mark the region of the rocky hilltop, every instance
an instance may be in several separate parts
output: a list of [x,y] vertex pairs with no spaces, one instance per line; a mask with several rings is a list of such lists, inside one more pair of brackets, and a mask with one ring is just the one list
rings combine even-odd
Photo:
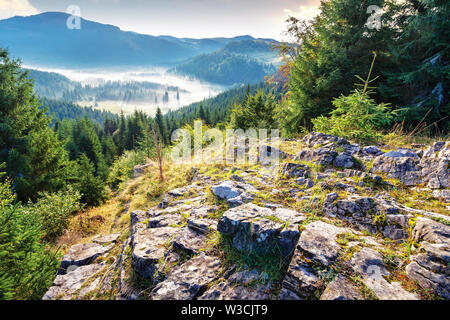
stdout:
[[[200,168],[187,168],[188,182],[185,186],[171,190],[162,195],[157,206],[129,212],[129,224],[126,228],[107,235],[98,236],[72,247],[64,257],[53,285],[44,296],[45,300],[64,299],[152,299],[156,300],[277,299],[359,299],[403,300],[428,299],[450,299],[450,142],[438,142],[431,145],[414,145],[410,148],[393,150],[375,146],[362,146],[334,136],[313,133],[300,140],[283,140],[280,147],[283,160],[275,172],[264,173],[262,164],[243,166],[205,165]],[[148,166],[136,169],[137,176],[155,168]]]

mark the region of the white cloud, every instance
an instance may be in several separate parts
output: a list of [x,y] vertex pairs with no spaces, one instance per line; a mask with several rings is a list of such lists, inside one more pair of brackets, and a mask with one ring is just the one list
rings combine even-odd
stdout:
[[40,13],[37,9],[30,4],[29,0],[0,0],[0,19],[4,19],[12,17],[18,15],[25,16]]
[[295,17],[308,20],[313,18],[317,16],[320,12],[320,10],[318,6],[311,5],[313,6],[301,5],[303,6],[299,6],[296,10],[287,9],[283,9],[285,13]]

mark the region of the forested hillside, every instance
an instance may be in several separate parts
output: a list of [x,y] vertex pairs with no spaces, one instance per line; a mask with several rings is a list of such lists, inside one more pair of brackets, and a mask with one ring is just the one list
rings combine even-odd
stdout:
[[276,70],[274,66],[275,60],[275,55],[272,50],[272,43],[268,41],[258,40],[242,40],[230,43],[222,49],[212,53],[200,55],[188,61],[173,68],[172,72],[193,77],[210,82],[226,85],[234,85],[259,82],[263,80],[265,76],[273,74]]
[[29,78],[34,81],[34,88],[38,96],[45,98],[54,99],[61,99],[66,92],[70,92],[76,89],[80,89],[82,84],[72,81],[66,77],[60,74],[51,72],[45,72],[32,69],[23,69],[29,73]]

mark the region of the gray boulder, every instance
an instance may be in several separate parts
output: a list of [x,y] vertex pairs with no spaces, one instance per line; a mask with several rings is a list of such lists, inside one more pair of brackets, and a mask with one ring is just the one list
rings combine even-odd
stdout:
[[299,240],[298,247],[309,256],[310,256],[312,260],[327,266],[334,262],[337,257],[340,250],[340,245],[335,241],[338,234],[340,234],[348,231],[347,229],[341,228],[319,221],[315,221],[315,222],[308,224],[302,233]]
[[352,168],[355,164],[355,160],[353,156],[345,153],[340,153],[334,160],[333,164],[337,167],[340,167],[348,169]]
[[237,272],[232,275],[225,281],[223,281],[213,286],[204,293],[198,300],[270,300],[272,296],[268,293],[270,290],[270,283],[267,282],[267,277],[256,270],[246,270]]
[[374,292],[377,297],[381,300],[418,300],[418,297],[413,293],[409,292],[402,288],[400,284],[395,282],[389,283],[384,277],[390,274],[384,266],[383,259],[380,253],[372,249],[365,247],[354,255],[350,261],[349,264],[355,272],[361,274],[363,283]]
[[225,200],[232,206],[237,206],[252,200],[251,196],[245,192],[249,190],[253,192],[254,188],[248,185],[239,184],[235,182],[231,181],[225,181],[217,185],[212,186],[211,190],[214,195],[220,199]]
[[71,247],[67,254],[63,257],[58,271],[58,275],[62,275],[66,273],[69,267],[74,266],[78,267],[90,264],[96,260],[99,257],[103,255],[112,249],[115,246],[112,244],[108,246],[103,246],[97,243],[88,243],[84,244],[79,244]]
[[308,299],[314,296],[315,292],[320,288],[320,280],[316,272],[304,261],[304,257],[298,249],[295,252],[287,271],[286,275],[282,283],[282,292],[278,297],[279,300],[287,300]]
[[319,300],[364,300],[364,298],[355,285],[340,274],[338,277],[329,284],[327,286],[321,296]]
[[280,172],[284,177],[289,178],[299,178],[299,177],[303,178],[307,178],[311,169],[308,166],[300,164],[294,163],[283,163],[280,169]]
[[142,229],[138,231],[133,240],[132,264],[134,271],[144,278],[154,279],[156,271],[157,271],[159,266],[158,264],[160,260],[164,258],[167,251],[167,245],[178,230],[179,229],[168,227],[162,227],[164,228],[148,229]]
[[204,234],[195,231],[188,227],[181,229],[176,236],[172,242],[174,248],[177,250],[186,252],[188,254],[198,254],[201,249],[205,247],[206,243],[206,238]]
[[287,229],[283,234],[282,231],[288,227],[287,223],[291,221],[301,221],[298,214],[294,211],[286,210],[278,210],[279,216],[276,211],[249,203],[226,211],[218,224],[218,231],[227,236],[232,237],[234,246],[240,251],[254,251],[264,253],[271,252],[274,248],[274,244],[278,243],[278,246],[283,248],[283,253],[292,253],[299,234],[298,229],[292,228]]
[[417,242],[422,241],[426,241],[434,243],[445,243],[450,244],[450,226],[437,222],[433,220],[421,217],[418,217],[414,228],[412,234],[413,239]]
[[218,277],[218,273],[221,266],[220,260],[214,257],[210,257],[203,254],[200,255],[175,268],[168,274],[167,278],[156,286],[151,293],[151,299],[156,300],[192,300],[196,298],[205,290],[209,283],[213,282]]
[[58,275],[55,279],[52,285],[43,297],[42,300],[71,300],[75,294],[77,298],[81,297],[95,290],[98,284],[100,279],[98,279],[82,289],[83,286],[96,274],[105,266],[102,264],[93,264],[91,265],[81,266],[63,275]]

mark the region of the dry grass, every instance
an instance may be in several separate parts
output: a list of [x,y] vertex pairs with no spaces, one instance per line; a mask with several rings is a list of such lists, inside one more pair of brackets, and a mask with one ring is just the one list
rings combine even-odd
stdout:
[[97,207],[88,208],[72,217],[69,222],[69,226],[65,234],[58,239],[57,244],[61,248],[64,254],[72,245],[82,243],[90,242],[94,236],[100,235],[106,235],[115,232],[127,230],[129,224],[130,214],[133,210],[146,210],[157,205],[165,193],[169,190],[183,186],[188,183],[188,173],[191,166],[175,165],[166,161],[164,166],[165,182],[159,182],[159,171],[156,165],[148,168],[141,176],[127,181],[122,184],[117,192],[110,197],[112,198],[102,205]]

